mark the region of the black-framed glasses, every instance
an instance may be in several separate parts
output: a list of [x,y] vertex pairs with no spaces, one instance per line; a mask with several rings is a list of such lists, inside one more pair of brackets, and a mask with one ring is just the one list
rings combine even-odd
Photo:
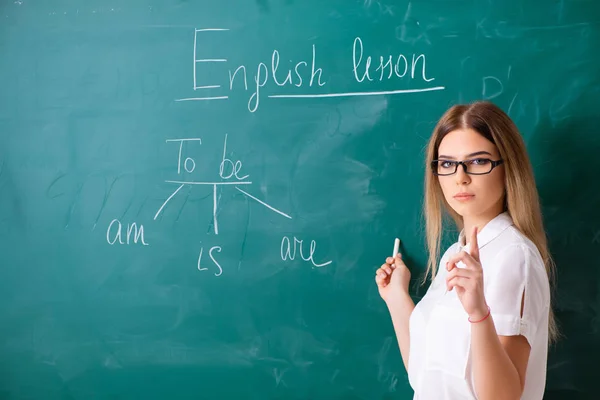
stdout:
[[496,161],[485,158],[477,158],[463,161],[447,160],[436,160],[432,161],[431,166],[433,174],[437,176],[445,176],[452,175],[456,173],[459,165],[462,165],[465,173],[472,175],[482,175],[489,174],[494,168],[503,163],[503,159],[496,160]]

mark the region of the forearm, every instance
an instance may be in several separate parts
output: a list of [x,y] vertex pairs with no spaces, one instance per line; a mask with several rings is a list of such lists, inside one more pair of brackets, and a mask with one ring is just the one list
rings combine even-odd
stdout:
[[472,353],[475,388],[478,400],[486,400],[490,399],[497,400],[516,400],[520,399],[522,392],[522,384],[517,370],[499,340],[493,321],[491,314],[488,318],[481,322],[472,324],[471,331],[471,349]]
[[414,302],[408,294],[392,301],[387,304],[391,317],[404,365],[408,372],[408,364],[410,343],[409,326],[409,322],[410,316],[415,306]]

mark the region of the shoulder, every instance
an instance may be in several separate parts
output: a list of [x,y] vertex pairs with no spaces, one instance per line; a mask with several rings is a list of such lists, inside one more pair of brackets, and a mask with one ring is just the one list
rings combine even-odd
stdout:
[[497,239],[493,259],[496,263],[508,259],[521,262],[518,264],[525,264],[532,268],[540,268],[545,271],[544,263],[540,253],[535,244],[526,236],[513,225],[505,230]]
[[503,290],[510,286],[535,288],[546,301],[549,296],[549,280],[546,267],[537,246],[514,226],[509,226],[497,239],[492,252],[489,257],[487,266],[483,265],[485,273],[490,277],[489,282],[489,287],[497,287]]

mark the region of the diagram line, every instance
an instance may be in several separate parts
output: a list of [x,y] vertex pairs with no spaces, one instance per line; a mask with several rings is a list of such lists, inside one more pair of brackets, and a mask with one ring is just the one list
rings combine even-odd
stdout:
[[156,220],[159,215],[168,202],[183,188],[184,184],[181,184],[167,199],[162,205],[159,209],[154,217],[154,220]]
[[213,185],[213,214],[214,230],[216,235],[218,235],[218,231],[217,212],[217,184]]
[[252,199],[256,201],[279,214],[286,217],[290,219],[292,219],[292,217],[278,210],[264,202],[246,192],[241,189],[237,187],[236,188],[236,189],[245,195]]
[[187,185],[185,184],[194,185],[240,185],[238,184],[244,185],[248,185],[253,183],[251,182],[245,181],[217,182],[205,182],[183,181],[177,181],[167,180],[164,182],[169,183],[173,183]]

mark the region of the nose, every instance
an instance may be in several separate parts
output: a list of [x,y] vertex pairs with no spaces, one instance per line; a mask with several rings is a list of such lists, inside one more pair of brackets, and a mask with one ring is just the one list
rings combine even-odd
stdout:
[[457,184],[459,185],[466,184],[470,183],[471,178],[469,177],[471,176],[466,173],[466,165],[464,164],[459,164],[457,170],[455,174],[455,179]]

